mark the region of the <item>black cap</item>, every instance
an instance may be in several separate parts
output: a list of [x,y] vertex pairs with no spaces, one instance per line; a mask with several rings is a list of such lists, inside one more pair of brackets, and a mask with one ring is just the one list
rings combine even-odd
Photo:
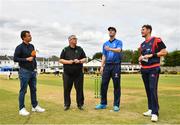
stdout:
[[108,31],[113,30],[116,32],[116,28],[114,27],[110,27],[109,26]]

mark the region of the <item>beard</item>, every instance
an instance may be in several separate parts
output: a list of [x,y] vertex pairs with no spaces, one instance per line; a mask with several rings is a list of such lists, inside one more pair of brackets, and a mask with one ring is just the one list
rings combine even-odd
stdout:
[[142,33],[142,37],[146,37],[148,35],[143,35]]
[[114,37],[116,36],[114,35],[109,35],[109,37],[113,38]]

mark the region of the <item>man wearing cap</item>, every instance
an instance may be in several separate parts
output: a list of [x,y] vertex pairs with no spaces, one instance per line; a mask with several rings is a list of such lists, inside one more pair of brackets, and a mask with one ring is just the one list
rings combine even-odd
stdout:
[[82,48],[79,46],[77,46],[77,39],[75,35],[72,35],[68,37],[69,42],[69,46],[65,47],[62,51],[60,57],[60,63],[64,64],[63,65],[64,70],[63,74],[63,78],[64,96],[64,109],[65,111],[69,109],[71,104],[71,100],[70,95],[73,84],[74,84],[76,92],[76,96],[77,106],[80,110],[83,110],[84,101],[83,84],[83,77],[84,77],[82,69],[83,67],[83,63],[87,62],[86,61],[86,55]]
[[100,104],[96,105],[95,109],[105,109],[107,106],[107,92],[110,79],[111,78],[112,78],[114,87],[114,99],[113,110],[117,112],[118,110],[119,112],[121,91],[120,83],[121,65],[121,57],[122,45],[122,41],[119,40],[115,38],[116,33],[116,29],[114,27],[110,27],[108,28],[110,39],[104,43],[103,48],[103,52],[101,66],[100,71],[102,75],[101,93],[101,100]]

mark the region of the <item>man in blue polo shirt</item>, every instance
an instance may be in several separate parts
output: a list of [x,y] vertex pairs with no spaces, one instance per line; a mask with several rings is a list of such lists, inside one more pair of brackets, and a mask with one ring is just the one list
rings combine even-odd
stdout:
[[120,83],[121,65],[121,57],[122,45],[122,41],[119,40],[115,38],[116,33],[116,29],[114,27],[110,27],[108,28],[110,39],[104,43],[103,48],[103,54],[102,58],[101,67],[100,71],[102,75],[101,93],[101,100],[100,104],[99,104],[94,108],[97,109],[105,109],[107,105],[107,92],[110,79],[111,78],[112,78],[114,87],[114,106],[113,110],[115,111],[119,111],[121,91]]

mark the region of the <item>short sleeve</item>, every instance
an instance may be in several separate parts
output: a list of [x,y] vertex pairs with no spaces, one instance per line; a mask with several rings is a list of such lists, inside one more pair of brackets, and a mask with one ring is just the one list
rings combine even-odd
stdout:
[[82,50],[80,58],[83,59],[81,58],[86,58],[86,55],[83,49],[81,47]]
[[106,55],[107,51],[106,51],[104,47],[105,47],[105,44],[103,44],[102,51],[103,55],[107,56]]
[[60,55],[60,59],[65,59],[65,49],[63,49]]
[[156,43],[156,44],[158,51],[162,51],[161,50],[166,48],[166,46],[163,41],[159,38],[157,38]]
[[158,49],[159,51],[166,48],[166,44],[165,46],[164,42],[161,42],[156,45],[158,45]]
[[117,49],[118,48],[122,49],[123,45],[122,46],[122,41],[118,41],[117,45]]

